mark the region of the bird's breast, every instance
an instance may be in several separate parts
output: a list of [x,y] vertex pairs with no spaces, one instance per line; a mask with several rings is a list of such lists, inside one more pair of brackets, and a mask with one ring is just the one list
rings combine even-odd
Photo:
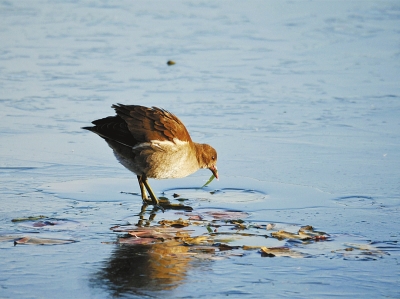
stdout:
[[185,177],[193,173],[199,169],[199,165],[196,157],[196,153],[192,145],[188,142],[175,139],[172,141],[166,141],[152,140],[152,141],[136,145],[133,149],[137,154],[138,163],[145,166],[145,174],[150,178],[164,179],[171,178],[180,178]]

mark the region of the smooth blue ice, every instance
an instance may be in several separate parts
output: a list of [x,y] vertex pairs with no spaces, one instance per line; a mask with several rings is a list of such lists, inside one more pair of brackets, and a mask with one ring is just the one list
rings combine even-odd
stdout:
[[[78,243],[60,246],[15,246],[9,242],[0,242],[0,298],[87,298],[134,297],[195,298],[205,297],[258,298],[267,294],[272,298],[326,298],[331,297],[362,298],[399,298],[400,110],[400,3],[396,1],[109,1],[5,1],[0,2],[0,235],[33,233],[10,220],[14,218],[43,214],[47,216],[81,222],[85,229],[59,232],[67,238],[79,239]],[[334,257],[326,250],[322,256],[306,259],[267,259],[254,254],[243,257],[198,263],[188,268],[183,280],[171,289],[119,288],[115,282],[104,283],[97,274],[115,255],[127,253],[102,243],[116,240],[109,228],[135,213],[140,204],[140,197],[128,200],[120,191],[139,192],[135,177],[118,164],[104,141],[79,127],[89,125],[92,120],[113,114],[111,105],[118,102],[162,107],[176,114],[186,125],[194,140],[211,144],[218,150],[220,179],[211,183],[209,190],[234,187],[256,189],[266,196],[245,205],[235,197],[212,201],[214,207],[234,207],[251,212],[253,220],[309,224],[331,233],[378,245],[390,255],[371,261],[357,261]],[[203,184],[210,175],[205,169],[186,179],[151,182],[156,192]],[[172,67],[165,64],[169,59],[177,62]]]

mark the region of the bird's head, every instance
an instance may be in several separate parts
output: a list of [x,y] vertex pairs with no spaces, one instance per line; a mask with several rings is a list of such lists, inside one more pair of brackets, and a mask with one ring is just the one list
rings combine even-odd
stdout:
[[214,176],[218,179],[218,172],[216,164],[217,164],[217,153],[215,149],[209,145],[207,144],[199,144],[198,147],[198,159],[200,168],[207,168],[212,172]]

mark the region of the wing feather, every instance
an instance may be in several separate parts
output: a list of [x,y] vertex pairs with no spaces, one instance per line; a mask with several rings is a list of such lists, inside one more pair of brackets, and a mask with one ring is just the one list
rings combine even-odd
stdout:
[[118,116],[122,118],[126,123],[128,128],[134,139],[138,142],[148,142],[152,140],[171,141],[176,138],[182,141],[191,141],[190,135],[182,122],[174,115],[166,110],[155,107],[149,108],[143,106],[133,105],[126,105],[118,104],[112,106],[115,110]]

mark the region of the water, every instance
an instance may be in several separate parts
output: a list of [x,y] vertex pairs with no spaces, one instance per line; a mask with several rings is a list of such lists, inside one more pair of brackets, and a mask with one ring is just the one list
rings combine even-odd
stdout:
[[[49,297],[124,298],[161,297],[172,298],[229,297],[321,298],[342,296],[356,298],[399,297],[399,257],[400,141],[399,34],[400,6],[396,1],[336,2],[253,1],[249,2],[177,1],[121,1],[117,3],[106,1],[0,1],[0,137],[0,224],[0,298],[45,298]],[[256,250],[237,249],[213,254],[188,254],[185,247],[115,245],[120,235],[109,227],[137,223],[140,206],[139,190],[134,176],[118,165],[109,148],[100,138],[80,129],[95,119],[113,114],[110,105],[118,102],[163,107],[178,115],[188,128],[194,140],[211,144],[218,150],[220,179],[204,190],[197,189],[211,176],[205,169],[185,179],[150,182],[157,193],[168,196],[179,191],[196,213],[232,210],[249,214],[244,223],[264,225],[272,223],[291,232],[307,224],[330,235],[329,241],[305,243],[260,239],[265,230],[248,229],[257,235],[231,241],[235,245],[279,244],[307,254],[306,258],[264,257]],[[61,245],[14,245],[12,241],[24,236],[78,241]],[[37,227],[30,222],[12,222],[11,219],[42,215],[63,224]],[[158,213],[151,225],[162,219],[186,218],[184,211],[169,211],[164,214]],[[365,255],[362,250],[346,251],[353,244],[373,247]],[[204,226],[194,228],[197,234],[207,233]],[[174,60],[177,64],[167,67],[167,60]],[[155,256],[164,256],[161,264]]]

